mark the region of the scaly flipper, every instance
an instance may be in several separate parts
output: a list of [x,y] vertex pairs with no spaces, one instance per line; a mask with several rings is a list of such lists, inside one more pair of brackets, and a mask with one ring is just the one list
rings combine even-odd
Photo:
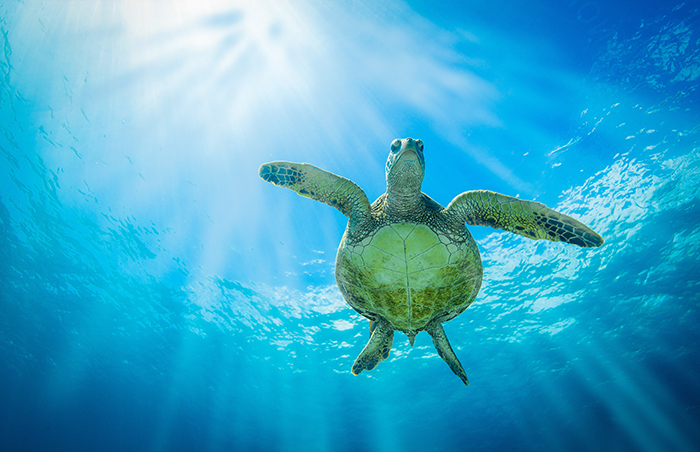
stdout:
[[584,224],[568,216],[553,210],[538,202],[521,200],[516,198],[485,190],[465,192],[457,196],[444,210],[444,214],[458,219],[471,225],[488,226],[512,232],[535,240],[542,239],[553,241],[560,241],[577,245],[583,247],[598,247],[604,244],[604,239],[590,228]]
[[370,205],[367,197],[363,190],[352,181],[306,163],[297,163],[282,161],[277,161],[264,164],[259,168],[259,174],[261,178],[276,185],[288,188],[303,196],[325,203],[338,209],[342,213],[356,221],[370,217]]
[[388,357],[390,350],[392,346],[394,331],[386,320],[382,319],[374,322],[374,327],[370,339],[365,347],[356,360],[352,367],[352,374],[357,375],[364,370],[372,370],[382,361]]
[[468,386],[469,382],[466,374],[462,366],[452,348],[442,326],[439,322],[433,320],[427,324],[425,330],[432,336],[433,343],[438,352],[439,356],[446,362],[455,375],[457,375],[462,380],[464,384]]

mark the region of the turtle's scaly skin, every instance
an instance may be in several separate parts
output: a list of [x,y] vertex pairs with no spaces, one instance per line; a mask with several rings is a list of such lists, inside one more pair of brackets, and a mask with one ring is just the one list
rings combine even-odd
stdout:
[[426,330],[431,336],[438,353],[461,380],[468,385],[468,379],[447,338],[441,324],[459,315],[473,302],[480,289],[483,271],[478,249],[465,224],[487,226],[505,230],[536,240],[562,241],[584,247],[595,247],[603,245],[603,239],[587,226],[540,203],[523,200],[488,191],[470,191],[460,194],[445,208],[420,191],[425,169],[422,140],[406,139],[393,141],[386,166],[387,192],[370,205],[363,190],[351,181],[308,164],[278,161],[261,165],[260,176],[266,181],[292,189],[301,195],[334,206],[350,219],[339,247],[336,260],[336,280],[342,294],[351,307],[371,321],[371,338],[351,368],[354,375],[372,369],[389,355],[395,329],[407,334],[412,346],[415,334]]

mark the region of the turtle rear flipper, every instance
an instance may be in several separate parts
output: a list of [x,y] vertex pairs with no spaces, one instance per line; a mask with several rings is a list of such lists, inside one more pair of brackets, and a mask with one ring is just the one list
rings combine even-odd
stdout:
[[466,191],[454,198],[444,210],[445,215],[454,217],[470,225],[487,226],[512,232],[535,240],[542,239],[565,242],[583,247],[598,247],[604,244],[604,239],[589,227],[575,219],[549,208],[542,203],[524,200],[485,190]]
[[382,319],[373,323],[374,327],[370,339],[365,347],[356,360],[352,367],[352,372],[355,376],[359,374],[364,370],[372,370],[382,361],[388,357],[393,341],[394,330],[390,326],[386,320]]
[[453,350],[445,333],[440,323],[434,320],[426,325],[426,331],[431,335],[434,345],[437,350],[439,355],[448,365],[453,372],[468,386],[469,382],[466,374],[462,366]]

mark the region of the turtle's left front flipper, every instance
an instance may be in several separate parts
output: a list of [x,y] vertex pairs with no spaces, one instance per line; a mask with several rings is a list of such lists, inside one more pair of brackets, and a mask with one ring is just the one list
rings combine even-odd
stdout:
[[259,172],[261,178],[276,185],[288,188],[303,196],[322,202],[334,207],[353,220],[360,221],[370,215],[370,205],[367,197],[363,190],[352,181],[306,163],[296,163],[284,161],[276,161],[261,165]]
[[589,227],[573,218],[553,210],[541,203],[532,201],[527,201],[493,192],[484,190],[465,192],[457,196],[443,211],[447,215],[472,225],[488,226],[512,232],[535,240],[542,239],[553,241],[560,241],[577,245],[583,247],[598,247],[604,244],[604,239]]

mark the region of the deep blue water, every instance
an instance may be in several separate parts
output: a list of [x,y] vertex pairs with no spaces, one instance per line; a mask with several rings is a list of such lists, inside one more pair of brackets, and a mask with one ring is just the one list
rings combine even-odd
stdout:
[[[700,294],[700,10],[695,2],[628,1],[440,2],[293,2],[171,2],[9,1],[0,4],[0,450],[53,451],[345,451],[700,451]],[[338,211],[263,182],[256,173],[260,164],[272,160],[306,161],[356,181],[373,200],[385,190],[383,166],[394,137],[422,138],[428,169],[422,190],[444,205],[464,190],[485,189],[539,201],[584,221],[607,239],[604,247],[586,250],[558,243],[536,242],[488,228],[469,227],[479,244],[485,268],[483,287],[473,306],[444,327],[472,383],[466,388],[437,355],[427,334],[418,334],[413,349],[399,333],[390,356],[373,371],[351,376],[350,367],[368,339],[367,322],[345,304],[334,283],[333,260],[346,220]]]

